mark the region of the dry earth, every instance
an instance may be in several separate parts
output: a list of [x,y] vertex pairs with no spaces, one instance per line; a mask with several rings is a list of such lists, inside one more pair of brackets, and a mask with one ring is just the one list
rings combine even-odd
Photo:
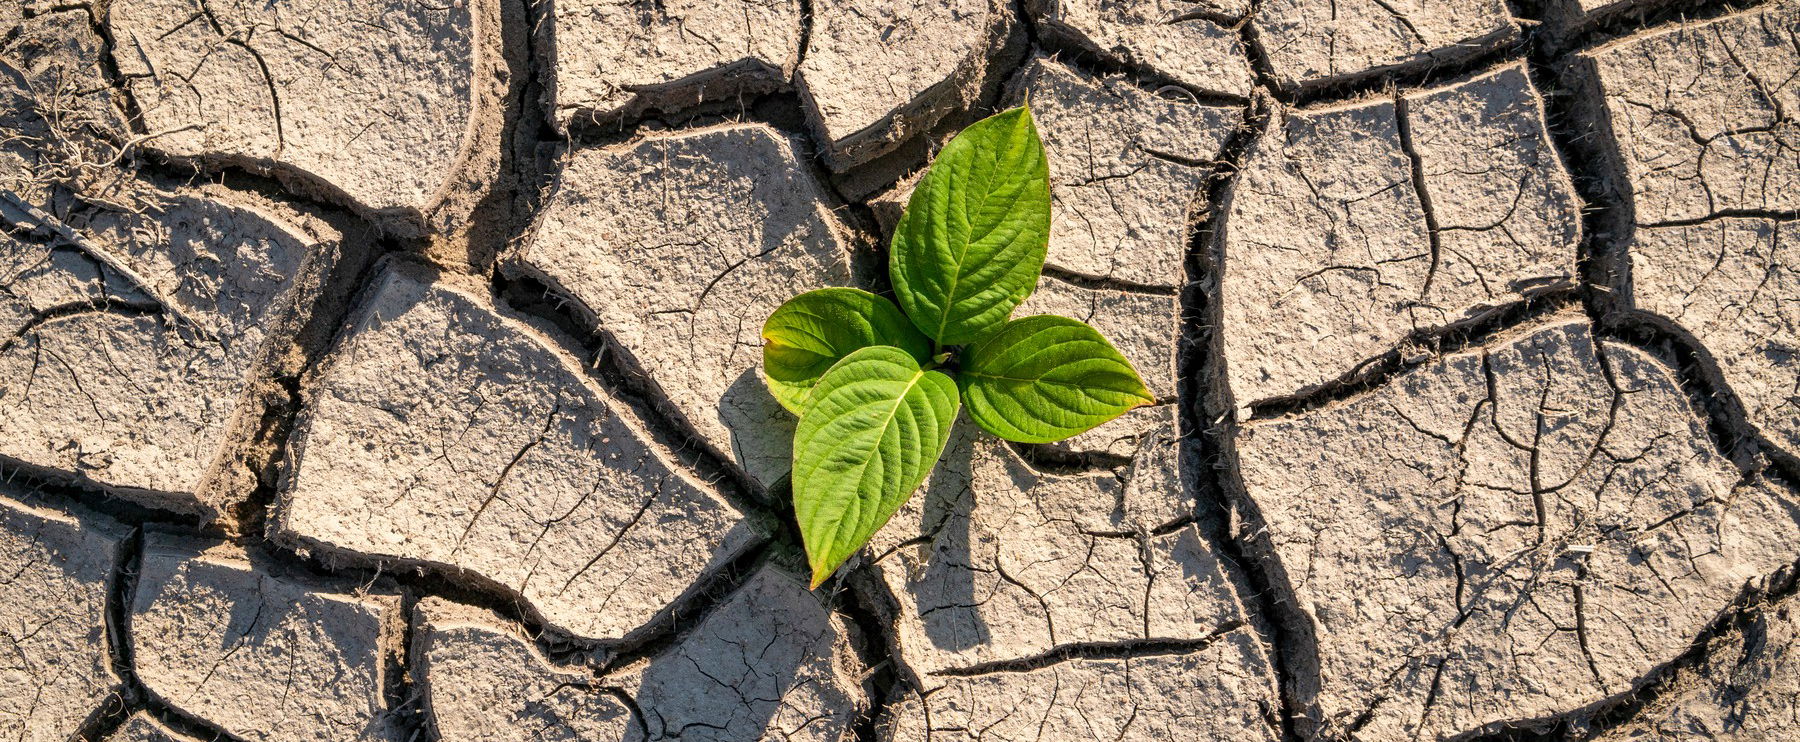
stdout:
[[[1677,0],[503,0],[223,3],[200,0],[0,0],[0,741],[331,742],[1114,740],[1800,740],[1800,2]],[[1055,220],[1046,275],[1023,309],[1093,322],[1139,367],[1160,402],[1058,445],[1009,446],[960,425],[937,473],[837,580],[806,590],[785,471],[793,423],[759,381],[760,323],[788,295],[831,284],[885,289],[885,238],[933,149],[977,117],[1028,99],[1050,149]]]

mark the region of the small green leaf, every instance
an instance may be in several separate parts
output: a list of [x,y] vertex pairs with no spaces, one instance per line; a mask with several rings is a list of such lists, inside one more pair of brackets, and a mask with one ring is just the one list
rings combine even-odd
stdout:
[[922,482],[941,454],[959,407],[955,382],[942,372],[922,369],[912,354],[894,347],[880,346],[857,349],[833,366],[815,386],[794,438],[793,486],[795,513],[813,574],[812,584],[815,588],[874,535]]
[[1081,322],[1059,316],[1041,315],[1014,320],[965,349],[957,379],[972,418],[981,428],[1004,439],[1026,443],[1049,443],[1077,435],[1135,408],[1156,401],[1128,361],[1096,330]]
[[895,232],[890,257],[890,274],[901,306],[923,333],[945,345],[965,344],[1005,321],[1015,307],[1033,292],[1046,255],[1050,220],[1050,200],[1047,159],[1029,108],[1021,107],[1002,112],[968,127],[945,146],[913,193]]
[[788,410],[800,415],[811,390],[831,366],[854,350],[885,344],[905,350],[922,364],[930,357],[930,343],[890,301],[867,291],[850,288],[828,288],[804,293],[786,302],[769,317],[762,328],[764,373],[771,394]]

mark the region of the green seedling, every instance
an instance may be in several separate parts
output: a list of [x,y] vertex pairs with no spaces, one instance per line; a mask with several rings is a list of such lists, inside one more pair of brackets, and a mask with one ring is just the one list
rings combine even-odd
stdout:
[[899,306],[876,294],[852,288],[829,288],[798,295],[777,309],[763,326],[765,379],[774,398],[799,417],[793,451],[792,484],[796,516],[816,588],[874,535],[924,481],[943,452],[958,412],[965,405],[974,424],[1003,440],[1048,444],[1083,432],[1155,399],[1130,364],[1094,327],[1056,315],[1011,319],[1012,311],[1034,291],[1046,257],[1050,220],[1048,169],[1044,150],[1028,106],[998,113],[965,129],[944,147],[910,198],[890,247],[890,275]]

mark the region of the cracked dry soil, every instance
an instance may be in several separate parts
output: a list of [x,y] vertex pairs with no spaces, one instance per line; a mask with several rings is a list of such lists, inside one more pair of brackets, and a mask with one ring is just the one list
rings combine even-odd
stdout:
[[[1800,740],[1800,1],[1672,0],[499,0],[225,3],[212,0],[0,0],[0,740],[115,742],[1186,740]],[[1008,446],[960,425],[929,483],[826,589],[806,591],[785,470],[793,425],[759,381],[760,323],[788,295],[833,284],[884,290],[885,239],[929,155],[963,125],[1029,97],[1050,150],[1055,221],[1044,279],[1024,309],[1093,322],[1139,367],[1159,402],[1055,446]]]

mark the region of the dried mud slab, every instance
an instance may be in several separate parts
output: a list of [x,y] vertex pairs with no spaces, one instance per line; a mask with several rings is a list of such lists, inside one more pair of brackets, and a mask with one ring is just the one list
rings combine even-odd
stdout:
[[799,61],[802,26],[802,4],[796,0],[676,0],[649,5],[618,0],[561,0],[549,6],[550,17],[540,24],[540,42],[553,59],[547,66],[547,101],[554,123],[565,131],[573,121],[606,122],[649,109],[675,109],[714,99],[768,92],[786,85]]
[[136,673],[148,690],[170,706],[245,740],[401,740],[383,705],[384,673],[395,665],[402,610],[398,596],[363,595],[317,588],[251,558],[235,546],[149,531],[131,607],[130,638]]
[[358,207],[401,224],[416,224],[454,191],[484,176],[471,170],[471,161],[498,143],[480,119],[497,117],[508,82],[499,50],[499,8],[487,0],[439,4],[365,0],[344,3],[279,5],[196,2],[192,0],[124,0],[111,4],[105,22],[115,45],[112,55],[141,114],[149,147],[179,158],[237,164],[298,178],[309,189],[341,194]]
[[0,215],[13,235],[0,234],[0,458],[89,480],[116,494],[153,506],[211,517],[223,506],[215,486],[226,465],[221,454],[249,436],[261,413],[254,401],[273,386],[257,380],[277,355],[288,352],[301,321],[299,310],[311,304],[339,248],[340,233],[319,218],[267,199],[214,186],[162,190],[139,182],[130,195],[144,204],[140,213],[94,208],[73,214],[71,226],[23,203]]
[[1704,739],[1719,742],[1749,742],[1800,738],[1800,619],[1791,603],[1752,613],[1740,630],[1712,642],[1701,665],[1678,673],[1669,689],[1630,721],[1593,738],[1601,742],[1643,742]]
[[169,728],[143,711],[138,711],[129,718],[116,730],[106,738],[106,742],[198,742],[193,738],[175,731]]
[[805,109],[822,145],[822,157],[831,170],[842,172],[886,154],[908,139],[929,129],[949,112],[968,108],[976,100],[989,71],[987,65],[1005,48],[1017,21],[1008,0],[893,0],[876,4],[854,0],[817,0],[811,4],[812,22],[804,59],[796,76]]
[[38,210],[66,220],[96,208],[140,212],[155,204],[131,168],[117,165],[134,161],[119,148],[131,135],[117,102],[123,96],[101,76],[106,47],[84,9],[45,11],[49,4],[33,2],[38,12],[28,20],[0,21],[0,29],[11,29],[11,33],[0,33],[0,229],[13,230],[23,223],[40,221]]
[[29,79],[9,65],[0,67],[0,190],[0,216],[5,218],[8,225],[22,216],[22,206],[44,202],[50,186],[38,173],[55,160],[44,145],[50,136],[49,126],[39,112],[37,100],[31,91]]
[[1177,470],[1177,445],[1170,434],[1147,437],[1133,464],[1117,470],[1059,476],[1035,470],[1003,443],[976,435],[969,426],[959,426],[941,463],[925,486],[871,542],[872,574],[893,594],[896,654],[927,691],[949,682],[948,676],[982,671],[1061,653],[1079,653],[1085,648],[1149,641],[1187,646],[1242,621],[1241,611],[1212,551],[1191,518],[1196,505]]
[[0,662],[0,737],[21,742],[59,742],[73,738],[84,724],[118,688],[119,681],[113,676],[105,627],[105,605],[111,577],[127,530],[105,518],[83,513],[79,518],[22,502],[25,493],[0,483],[0,566],[0,641],[8,648]]
[[[1647,26],[1667,20],[1668,15],[1677,15],[1684,19],[1696,14],[1705,14],[1701,6],[1683,3],[1678,0],[1552,0],[1540,6],[1544,22],[1534,35],[1553,44],[1565,45],[1572,41],[1580,44],[1579,34],[1598,29],[1600,34],[1618,33],[1612,29],[1635,29],[1640,31]],[[1743,7],[1742,2],[1712,8],[1727,10]],[[1663,11],[1672,9],[1677,13],[1658,15]]]
[[1047,264],[1074,273],[1148,286],[1177,287],[1184,281],[1183,262],[1187,252],[1190,215],[1228,137],[1243,119],[1238,109],[1197,104],[1183,97],[1163,97],[1120,78],[1096,78],[1042,57],[1033,59],[1009,87],[1009,106],[1029,98],[1048,154],[1052,196],[1052,226]]
[[[864,204],[869,208],[876,223],[881,232],[884,245],[891,245],[893,233],[903,214],[913,192],[925,173],[925,169],[920,169],[903,176],[890,186],[868,197]],[[1042,134],[1040,121],[1040,136]]]
[[[756,739],[831,742],[851,738],[850,726],[867,706],[859,683],[863,671],[848,643],[849,630],[799,578],[778,567],[765,565],[673,645],[604,679],[550,662],[531,644],[484,612],[431,599],[421,602],[417,656],[423,657],[431,717],[444,739],[507,742],[545,739],[594,741],[694,740],[723,742]],[[643,714],[632,719],[633,707]]]
[[1698,339],[1744,408],[1748,420],[1791,456],[1800,456],[1800,222],[1749,218],[1723,218],[1691,226],[1640,228],[1630,246],[1632,294],[1636,308],[1669,321]]
[[1548,13],[1566,23],[1575,23],[1613,12],[1635,7],[1644,8],[1659,4],[1662,0],[1556,0],[1545,7]]
[[917,740],[981,740],[985,742],[1034,742],[1038,740],[1112,739],[1277,741],[1281,731],[1270,721],[1275,710],[1274,678],[1260,644],[1248,629],[1235,629],[1213,638],[1201,648],[1171,652],[1162,650],[1118,658],[1061,658],[1049,664],[948,679],[947,684],[923,696],[909,695],[890,709],[881,729],[881,738],[893,742]]
[[823,594],[808,590],[801,571],[769,564],[757,570],[729,599],[719,605],[673,647],[625,669],[621,677],[643,711],[649,740],[679,739],[718,742],[751,739],[832,742],[855,737],[850,727],[868,706],[860,683],[865,672],[849,643],[850,625],[821,602]]
[[1278,84],[1286,88],[1307,89],[1354,81],[1395,70],[1413,70],[1462,61],[1519,41],[1519,32],[1505,3],[1498,0],[1271,0],[1259,6],[1254,21]]
[[[27,24],[16,37],[0,37],[7,40],[0,44],[0,231],[13,232],[34,219],[33,212],[68,213],[73,193],[95,196],[101,202],[118,200],[105,198],[106,187],[126,180],[126,171],[118,168],[86,168],[81,164],[106,162],[117,154],[88,134],[92,120],[78,109],[82,101],[58,98],[55,86],[45,92],[41,75],[31,73],[32,65],[14,54],[33,40]],[[52,54],[48,63],[49,75],[56,76],[65,60]],[[85,193],[98,181],[98,193]],[[38,17],[31,24],[41,23],[45,17]]]
[[609,641],[631,636],[760,538],[760,526],[747,521],[718,495],[681,471],[616,401],[603,391],[537,327],[493,308],[479,283],[466,288],[426,269],[395,263],[378,276],[337,347],[332,350],[290,437],[290,468],[274,506],[272,529],[277,537],[335,561],[365,564],[371,561],[436,568],[518,596],[521,605],[553,626],[578,636]]
[[1800,108],[1800,49],[1792,41],[1800,25],[1800,3],[1774,3],[1765,9],[1621,41],[1583,55],[1580,65],[1601,87],[1594,103],[1602,102],[1627,177],[1623,186],[1638,228],[1620,258],[1615,289],[1630,299],[1634,308],[1695,338],[1743,407],[1748,421],[1790,456],[1800,456],[1800,306],[1793,298],[1800,295],[1800,223],[1794,220],[1800,201],[1800,123],[1793,117]]
[[639,727],[628,704],[586,668],[552,662],[516,627],[501,620],[490,611],[427,596],[415,607],[413,651],[417,687],[426,704],[426,716],[439,739],[473,742],[609,742],[633,737]]
[[1240,408],[1304,393],[1354,374],[1372,359],[1396,350],[1404,341],[1475,319],[1528,297],[1571,287],[1579,238],[1579,205],[1542,123],[1541,104],[1521,65],[1514,65],[1442,88],[1414,92],[1397,99],[1280,114],[1254,146],[1241,178],[1231,187],[1224,228],[1221,300],[1223,353],[1234,403]]
[[709,446],[735,462],[760,483],[768,486],[788,474],[794,418],[768,394],[760,374],[762,322],[786,299],[809,290],[851,281],[846,231],[829,209],[827,196],[796,155],[795,145],[767,126],[747,125],[705,129],[649,139],[616,149],[573,151],[530,239],[505,262],[504,270],[540,281],[572,300],[583,316],[616,341],[610,346],[653,383],[675,415],[688,422]]
[[32,18],[24,19],[21,7],[0,8],[0,37],[6,29],[17,29],[17,33],[0,42],[0,59],[29,81],[32,93],[44,107],[54,112],[56,128],[65,131],[84,130],[102,133],[120,139],[126,138],[127,126],[113,99],[113,89],[100,72],[105,43],[96,32],[87,9],[52,9],[49,3],[32,3],[38,5]]
[[1433,270],[1427,276],[1426,306],[1417,310],[1423,324],[1441,324],[1454,320],[1462,307],[1481,307],[1572,285],[1575,247],[1580,239],[1579,205],[1569,179],[1542,123],[1542,104],[1523,67],[1514,65],[1447,87],[1402,96],[1400,113],[1408,127],[1402,144],[1417,161],[1414,169],[1435,241]]
[[1195,2],[1191,0],[1029,0],[1028,6],[1042,35],[1093,53],[1114,63],[1144,68],[1187,87],[1207,93],[1231,96],[1248,96],[1254,87],[1245,49],[1233,24],[1250,10],[1248,2],[1237,0]]
[[1244,426],[1234,442],[1244,490],[1266,524],[1266,566],[1296,598],[1295,634],[1316,648],[1317,666],[1299,666],[1298,692],[1325,734],[1371,739],[1436,738],[1566,713],[1628,692],[1684,651],[1741,594],[1800,554],[1800,502],[1762,481],[1745,479],[1718,451],[1672,370],[1638,349],[1594,340],[1585,321],[1557,320],[1430,363],[1341,404]]
[[1597,77],[1606,112],[1629,185],[1629,198],[1639,225],[1660,226],[1724,216],[1753,216],[1761,212],[1793,212],[1800,207],[1800,123],[1795,117],[1800,101],[1800,51],[1792,42],[1800,20],[1800,3],[1779,2],[1762,9],[1705,23],[1627,38],[1580,56],[1578,64]]

